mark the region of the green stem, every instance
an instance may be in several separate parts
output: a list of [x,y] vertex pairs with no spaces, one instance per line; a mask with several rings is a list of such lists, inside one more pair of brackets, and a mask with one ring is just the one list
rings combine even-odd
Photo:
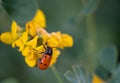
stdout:
[[58,82],[59,83],[64,83],[57,70],[55,66],[53,66],[55,65],[51,66],[51,70],[52,70]]
[[96,64],[97,60],[97,55],[96,57],[97,53],[96,55],[97,51],[97,47],[96,38],[97,34],[96,33],[96,29],[95,22],[93,14],[90,14],[86,15],[86,24],[87,28],[88,38],[86,42],[86,49],[87,53],[86,51],[87,54],[89,63],[92,64],[89,68],[90,68],[91,72],[93,72],[96,67],[97,63]]
[[[86,56],[87,56],[86,60],[90,65],[87,66],[90,70],[92,73],[96,67],[97,61],[97,55],[96,57],[97,53],[96,55],[97,51],[97,39],[96,41],[97,35],[96,28],[94,16],[94,12],[93,12],[86,14],[86,15],[85,19],[86,17],[85,21],[86,19],[86,28],[88,37],[87,35],[87,41],[85,42],[86,44],[85,48],[86,52]],[[87,4],[91,1],[87,0],[83,0],[83,6],[89,5]]]
[[93,14],[89,14],[87,15],[86,16],[86,22],[87,28],[88,38],[88,42],[87,46],[88,52],[89,55],[93,55],[94,52],[95,54],[96,48],[96,28]]

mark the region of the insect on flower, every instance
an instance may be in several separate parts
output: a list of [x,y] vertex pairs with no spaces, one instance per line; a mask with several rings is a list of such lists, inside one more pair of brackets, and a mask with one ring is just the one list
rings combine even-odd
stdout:
[[[28,66],[33,68],[34,67],[38,66],[39,69],[44,70],[56,63],[58,58],[60,54],[60,50],[56,48],[64,49],[65,47],[69,47],[73,46],[73,39],[70,35],[63,33],[60,32],[60,31],[49,33],[44,29],[46,26],[46,21],[44,13],[39,9],[38,9],[33,19],[27,22],[24,28],[23,28],[20,26],[14,21],[12,23],[11,27],[11,31],[7,32],[4,32],[0,34],[0,41],[6,44],[8,44],[12,45],[13,48],[18,47],[19,49],[19,53],[20,51],[25,58],[25,62]],[[49,42],[48,40],[46,44],[47,37],[48,39],[49,37]],[[39,37],[41,38],[39,42]],[[41,43],[41,39],[43,40]]]
[[44,47],[46,51],[45,52],[41,52],[43,53],[42,58],[40,58],[38,59],[38,63],[37,64],[39,69],[43,70],[47,69],[51,61],[52,57],[52,51],[53,53],[52,47],[45,45],[47,46],[46,48],[44,44]]
[[[42,57],[38,59],[37,64],[37,65],[40,70],[43,70],[47,69],[51,61],[52,57],[53,50],[52,47],[48,46],[47,43],[47,41],[45,45],[43,43],[43,46],[45,50],[45,52],[41,52],[40,54],[42,54]],[[33,49],[36,51],[38,50]]]

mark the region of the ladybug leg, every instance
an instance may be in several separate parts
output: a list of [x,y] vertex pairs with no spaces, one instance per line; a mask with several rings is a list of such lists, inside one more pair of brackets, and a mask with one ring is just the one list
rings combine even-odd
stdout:
[[39,51],[33,48],[34,51],[38,52]]
[[39,50],[33,49],[34,51],[38,52],[39,54],[43,54],[44,52],[39,53],[38,51]]
[[40,52],[42,53],[38,53],[41,54],[46,53],[44,52]]
[[41,58],[39,58],[38,61],[41,61]]
[[45,50],[47,49],[44,44],[43,46]]
[[37,62],[36,67],[38,67],[40,63],[42,58],[39,58]]
[[40,64],[41,59],[40,57],[37,61],[37,62],[35,66],[36,67],[38,67],[39,62]]

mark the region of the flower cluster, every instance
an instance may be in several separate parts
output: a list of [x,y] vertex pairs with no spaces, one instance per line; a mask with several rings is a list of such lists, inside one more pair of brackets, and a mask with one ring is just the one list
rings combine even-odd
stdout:
[[71,36],[67,34],[63,34],[60,32],[59,31],[57,32],[48,33],[44,28],[46,27],[46,21],[44,13],[40,10],[37,10],[37,11],[33,19],[30,21],[26,23],[26,27],[24,28],[23,28],[20,26],[14,21],[12,22],[11,27],[11,31],[9,32],[5,32],[1,34],[0,39],[3,43],[8,44],[10,44],[13,48],[18,46],[19,50],[25,58],[25,62],[26,62],[28,66],[33,67],[35,67],[37,62],[40,57],[42,57],[42,56],[41,52],[45,52],[45,50],[44,46],[46,43],[47,41],[47,45],[54,48],[53,49],[52,59],[50,63],[50,66],[54,64],[55,63],[57,59],[60,54],[60,50],[59,52],[58,48],[64,49],[62,48],[67,47],[71,47],[73,44],[73,40]]

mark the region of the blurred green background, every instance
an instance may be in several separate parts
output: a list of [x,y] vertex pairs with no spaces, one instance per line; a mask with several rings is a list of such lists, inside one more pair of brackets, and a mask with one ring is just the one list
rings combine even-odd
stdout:
[[[59,73],[60,76],[64,82],[65,83],[69,83],[69,81],[65,78],[64,73],[68,70],[74,65],[82,65],[91,73],[95,72],[98,74],[100,73],[101,79],[102,77],[105,81],[113,71],[109,71],[109,70],[104,71],[105,68],[100,70],[96,70],[101,68],[101,64],[99,64],[99,57],[101,57],[100,53],[106,51],[107,47],[114,48],[116,48],[111,51],[112,50],[107,50],[108,54],[112,54],[111,52],[113,51],[113,55],[110,55],[113,57],[115,54],[115,63],[116,67],[112,69],[116,69],[119,63],[120,40],[120,1],[118,0],[0,0],[0,33],[8,31],[10,31],[10,28],[12,20],[14,20],[20,25],[25,28],[25,23],[31,19],[32,19],[35,13],[37,8],[38,8],[42,9],[46,16],[47,24],[47,28],[46,28],[48,32],[52,32],[61,31],[62,33],[66,33],[70,34],[73,38],[74,39],[74,43],[73,47],[69,48],[66,48],[62,50],[60,56],[57,61],[55,65],[56,69]],[[0,42],[0,83],[58,83],[58,82],[55,75],[51,68],[46,69],[48,70],[42,71],[37,68],[32,68],[28,67],[24,61],[24,57],[18,52],[17,48],[13,49],[11,46],[4,44]],[[104,67],[104,63],[109,64],[114,59],[109,60],[109,56],[104,60],[104,54],[102,54],[103,65]],[[119,83],[120,79],[120,74],[118,80],[119,81],[115,81],[112,83]]]

